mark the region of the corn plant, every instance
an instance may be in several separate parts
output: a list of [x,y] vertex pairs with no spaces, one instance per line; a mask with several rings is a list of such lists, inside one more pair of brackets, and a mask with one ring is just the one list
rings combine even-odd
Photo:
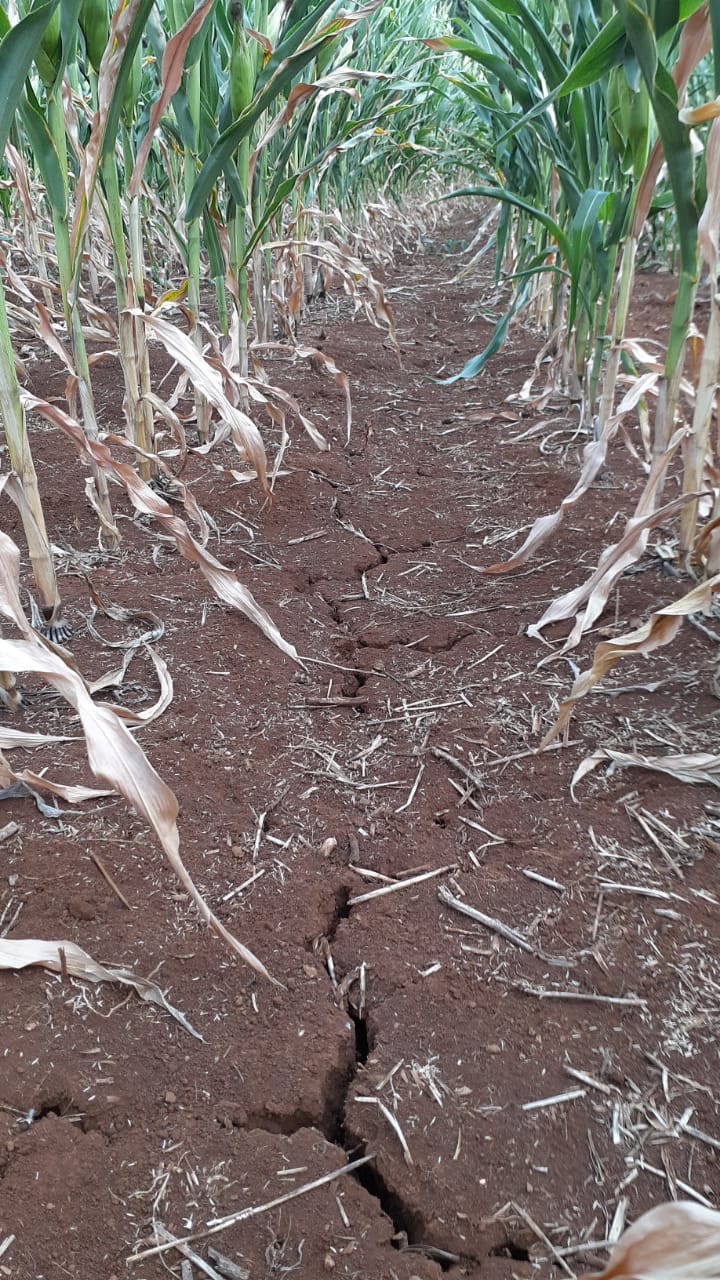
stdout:
[[[663,376],[648,381],[658,391],[654,452],[656,468],[650,508],[660,502],[664,469],[670,457],[698,270],[699,165],[686,126],[709,117],[711,106],[700,107],[701,117],[681,112],[691,77],[696,91],[708,78],[700,73],[720,26],[716,7],[694,0],[672,7],[646,0],[617,0],[613,11],[590,4],[563,5],[560,13],[542,0],[469,0],[455,36],[427,42],[436,53],[455,52],[465,59],[463,70],[447,79],[472,102],[477,116],[477,162],[488,178],[454,194],[478,194],[499,203],[501,210],[495,235],[498,280],[502,269],[513,290],[511,304],[486,349],[456,376],[473,378],[502,343],[514,314],[533,303],[543,280],[552,291],[549,350],[556,352],[555,378],[583,397],[582,421],[592,436],[579,481],[555,516],[540,519],[520,549],[505,565],[490,566],[494,573],[519,566],[559,525],[564,511],[580,499],[602,467],[608,444],[624,415],[637,401],[626,396],[617,412],[615,400],[640,239],[653,202],[662,163],[667,169],[665,206],[670,206],[681,268]],[[708,436],[708,398],[714,372],[714,328],[706,345],[693,436],[687,455],[681,544],[687,554],[692,546],[700,485]],[[562,615],[555,604],[539,623]]]
[[[57,639],[66,638],[67,631],[62,621],[60,599],[20,394],[8,321],[2,277],[0,272],[0,411],[12,467],[20,481],[18,504],[28,546],[44,624]],[[32,11],[14,26],[10,26],[4,12],[0,9],[0,81],[3,85],[4,96],[0,103],[0,153],[4,150],[24,84],[36,51],[56,13],[58,0],[51,0],[46,4]]]
[[[291,407],[321,447],[325,443],[288,395],[274,388],[275,403],[252,380],[248,357],[248,328],[254,319],[257,355],[273,343],[273,309],[300,356],[314,354],[297,343],[295,331],[301,305],[322,279],[322,263],[352,291],[367,286],[376,312],[393,331],[391,314],[362,257],[373,243],[364,201],[378,185],[401,196],[438,153],[431,121],[450,100],[433,85],[431,60],[417,39],[448,19],[442,3],[403,24],[397,11],[377,0],[345,7],[337,0],[236,4],[229,13],[205,0],[192,9],[184,0],[119,0],[67,0],[30,9],[27,0],[17,22],[0,7],[3,64],[2,140],[14,138],[11,159],[17,192],[24,191],[25,227],[45,289],[42,308],[25,289],[26,317],[72,375],[71,413],[79,401],[93,478],[91,497],[109,546],[119,537],[110,507],[86,346],[89,314],[110,335],[113,324],[99,306],[88,311],[86,261],[97,255],[99,239],[107,245],[115,281],[118,347],[125,388],[126,430],[142,480],[155,480],[164,468],[155,453],[155,418],[163,416],[186,449],[177,415],[152,391],[147,329],[159,337],[192,379],[199,439],[208,442],[213,404],[245,457],[255,461],[264,484],[264,457],[257,430],[246,414],[249,393],[278,422]],[[38,574],[47,542],[24,426],[3,299],[3,407],[15,465],[24,471],[28,500],[36,509],[28,530]],[[166,311],[184,297],[195,356],[165,322],[150,314],[148,302]],[[202,282],[207,273],[214,282],[223,348],[202,320]],[[53,229],[54,253],[49,255],[32,209],[29,187],[38,185]],[[57,591],[47,553],[41,597],[43,611],[57,622]],[[202,352],[209,343],[222,370],[223,392]],[[329,373],[345,386],[344,376],[324,357]]]

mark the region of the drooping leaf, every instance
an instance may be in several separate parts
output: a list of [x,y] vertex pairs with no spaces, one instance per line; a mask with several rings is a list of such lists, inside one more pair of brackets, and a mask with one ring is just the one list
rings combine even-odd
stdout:
[[237,955],[268,980],[275,981],[254,954],[235,938],[214,914],[195,885],[181,858],[177,823],[178,803],[174,793],[159,776],[114,709],[107,705],[94,703],[82,678],[62,657],[60,651],[40,638],[27,622],[19,598],[19,551],[10,538],[0,530],[0,613],[14,622],[21,633],[21,639],[13,640],[0,636],[0,670],[17,673],[32,671],[53,687],[74,707],[81,721],[90,766],[94,774],[107,782],[135,808],[156,833],[173,869],[210,927]]
[[648,621],[638,628],[616,638],[601,642],[595,649],[592,666],[578,676],[568,697],[562,702],[556,721],[541,743],[541,750],[550,744],[565,728],[569,722],[575,706],[623,657],[639,654],[648,655],[658,648],[670,644],[678,634],[684,617],[697,612],[709,612],[714,592],[720,590],[720,573],[694,588],[679,600],[652,613]]

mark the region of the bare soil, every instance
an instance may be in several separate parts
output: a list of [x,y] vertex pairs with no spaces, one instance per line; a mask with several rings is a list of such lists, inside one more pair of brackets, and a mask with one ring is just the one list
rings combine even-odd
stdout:
[[[356,422],[346,446],[343,393],[319,370],[278,357],[270,371],[333,442],[324,455],[295,426],[271,507],[256,485],[234,483],[232,450],[191,459],[185,479],[219,528],[209,548],[240,575],[308,662],[298,667],[213,596],[204,580],[113,490],[125,542],[116,556],[101,555],[84,497],[86,470],[56,433],[35,422],[32,436],[52,540],[65,551],[61,587],[73,629],[72,652],[88,680],[119,662],[88,630],[89,590],[84,571],[113,603],[159,613],[166,629],[157,646],[175,681],[172,706],[137,737],[181,802],[182,857],[213,908],[281,983],[273,987],[233,958],[200,921],[147,829],[120,798],[88,803],[45,817],[29,797],[6,797],[0,818],[18,829],[0,844],[0,915],[9,937],[75,941],[97,959],[153,976],[201,1037],[117,985],[93,986],[37,969],[0,975],[0,1249],[0,1275],[19,1280],[152,1280],[181,1270],[178,1251],[127,1263],[152,1242],[158,1221],[177,1237],[201,1231],[211,1219],[271,1202],[368,1153],[367,1165],[192,1245],[213,1276],[212,1247],[255,1280],[291,1275],[400,1280],[588,1271],[602,1264],[607,1233],[652,1204],[674,1196],[719,1201],[718,1032],[720,1009],[717,792],[641,770],[595,771],[570,795],[572,772],[599,746],[647,753],[713,750],[717,702],[712,690],[714,639],[687,624],[677,644],[646,663],[626,663],[577,709],[566,746],[534,755],[574,677],[567,659],[537,667],[551,650],[524,634],[552,598],[584,580],[632,510],[644,475],[621,439],[600,481],[531,564],[506,578],[476,572],[515,549],[534,517],[555,508],[574,483],[583,438],[576,434],[577,407],[560,400],[542,408],[513,404],[542,339],[519,329],[477,382],[440,386],[432,375],[453,372],[486,344],[498,309],[489,273],[449,284],[458,264],[441,229],[423,256],[399,261],[391,285],[403,355],[401,367],[382,333],[332,300],[311,314],[303,332],[350,374]],[[658,549],[673,533],[661,527],[594,632],[571,657],[583,670],[599,637],[617,634],[688,588],[665,572]],[[14,727],[78,734],[72,716],[52,692],[29,679]],[[67,781],[92,782],[80,742],[13,754],[13,762]],[[645,339],[661,333],[673,280],[650,274],[640,280],[633,330]],[[94,370],[103,427],[122,433],[120,372],[110,358]],[[116,699],[138,709],[156,697],[154,669],[141,649]],[[521,947],[441,901],[439,889],[520,933]],[[59,368],[36,351],[31,386],[40,396],[62,396]],[[148,630],[95,619],[108,642]],[[14,509],[5,508],[3,525],[21,543]],[[404,878],[443,868],[442,874],[402,887]],[[455,242],[472,234],[471,224],[451,228]],[[98,856],[129,907],[100,874]]]

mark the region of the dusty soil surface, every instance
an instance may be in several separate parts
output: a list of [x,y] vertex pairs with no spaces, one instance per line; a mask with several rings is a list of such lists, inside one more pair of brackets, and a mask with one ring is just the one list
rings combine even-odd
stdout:
[[[537,665],[553,651],[525,633],[552,598],[585,580],[630,513],[643,483],[642,467],[619,438],[600,481],[531,563],[508,577],[477,573],[515,548],[534,518],[555,508],[574,483],[581,449],[576,406],[560,399],[540,407],[509,403],[528,375],[541,337],[520,329],[477,382],[440,386],[431,375],[455,371],[487,342],[497,310],[489,274],[449,284],[458,264],[440,230],[424,256],[398,261],[392,292],[403,356],[402,368],[380,332],[332,301],[309,316],[303,332],[350,374],[355,421],[346,447],[343,392],[318,369],[278,357],[268,369],[333,442],[320,454],[294,424],[272,504],[229,472],[240,465],[231,445],[190,463],[184,478],[217,525],[209,549],[237,572],[306,660],[301,667],[277,651],[245,617],[219,604],[204,579],[114,490],[124,541],[117,555],[98,554],[94,519],[84,503],[86,469],[56,432],[36,421],[32,438],[78,666],[89,681],[119,665],[121,643],[149,629],[97,617],[90,632],[87,574],[112,603],[159,614],[165,632],[155,644],[175,683],[171,706],[136,736],[180,801],[181,854],[219,918],[269,967],[275,986],[235,959],[200,920],[145,824],[113,796],[42,814],[28,795],[4,799],[0,851],[0,933],[79,944],[98,960],[153,977],[198,1035],[127,989],[34,969],[0,975],[0,1275],[19,1280],[155,1280],[182,1265],[178,1250],[139,1259],[161,1230],[189,1237],[224,1215],[266,1208],[193,1243],[189,1275],[400,1280],[583,1272],[603,1264],[605,1240],[646,1206],[677,1195],[715,1204],[720,1198],[717,1035],[720,1012],[717,792],[651,771],[599,768],[569,793],[574,769],[599,746],[647,754],[714,750],[713,619],[646,663],[627,662],[578,707],[563,749],[534,752],[598,639],[619,633],[688,588],[665,571],[661,552],[674,532],[661,526],[590,637],[568,659]],[[2,725],[76,736],[78,723],[52,690],[27,678],[23,708]],[[12,753],[12,763],[66,782],[92,782],[80,741]],[[639,284],[634,332],[649,339],[666,323],[671,279],[646,275]],[[139,710],[156,699],[156,674],[142,647],[110,700]],[[120,372],[110,358],[95,368],[103,427],[122,432]],[[35,353],[32,390],[60,398],[64,382],[55,364]],[[438,891],[516,931],[509,938],[459,912]],[[4,506],[3,527],[21,542],[14,509]],[[349,1175],[339,1171],[365,1154],[372,1158]],[[570,629],[566,623],[545,633],[555,643]]]

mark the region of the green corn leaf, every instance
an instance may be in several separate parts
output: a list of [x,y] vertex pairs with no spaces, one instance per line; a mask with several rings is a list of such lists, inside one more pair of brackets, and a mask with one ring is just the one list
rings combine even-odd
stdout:
[[435,379],[439,385],[452,385],[460,380],[468,380],[477,376],[490,359],[500,350],[506,341],[510,323],[519,310],[525,305],[529,291],[529,282],[516,295],[510,308],[496,325],[489,343],[483,351],[468,361],[460,372],[447,379]]
[[61,66],[56,81],[56,86],[60,83],[66,67],[74,60],[77,38],[81,0],[63,0],[60,5],[62,50],[61,55]]
[[313,10],[292,26],[288,25],[293,21],[293,15],[298,6],[294,5],[288,16],[285,28],[278,43],[266,65],[259,74],[257,84],[258,92],[270,81],[286,59],[292,57],[308,38],[316,31],[318,20],[331,6],[334,0],[320,0]]
[[588,86],[604,78],[612,67],[619,65],[623,60],[626,43],[625,30],[621,16],[616,12],[579,58],[557,90],[558,97],[562,97]]
[[218,139],[212,148],[193,187],[186,213],[186,221],[191,222],[200,215],[220,174],[224,172],[228,164],[242,142],[248,138],[261,115],[290,85],[299,72],[314,58],[321,47],[330,39],[334,39],[336,32],[329,33],[329,27],[322,31],[277,67],[275,74],[255,96],[252,102],[239,118]]
[[571,287],[568,302],[568,317],[567,322],[569,330],[574,325],[583,270],[589,245],[594,240],[599,247],[600,237],[598,225],[601,214],[612,199],[608,193],[600,190],[589,189],[583,192],[579,204],[571,222],[568,236],[570,252],[567,262],[571,280]]
[[660,60],[655,32],[649,14],[640,8],[636,0],[617,0],[618,11],[649,91],[673,193],[681,264],[680,280],[672,319],[666,359],[666,373],[671,378],[684,350],[692,309],[697,271],[697,235],[698,213],[695,194],[695,164],[688,130],[678,119],[677,89],[670,73]]
[[473,187],[454,191],[448,196],[442,198],[456,198],[466,196],[478,196],[486,199],[499,200],[525,212],[547,229],[557,243],[561,253],[567,263],[570,259],[571,251],[568,238],[556,221],[551,218],[549,214],[501,187]]
[[225,274],[225,261],[215,221],[206,207],[203,216],[203,239],[208,255],[211,279],[223,278]]
[[457,38],[447,37],[441,39],[423,42],[438,51],[458,52],[480,65],[496,79],[502,82],[515,101],[524,106],[529,107],[534,99],[527,82],[517,75],[508,62],[500,56],[486,51],[473,42]]
[[16,24],[8,29],[0,42],[0,82],[2,89],[0,96],[0,156],[3,152],[23,90],[24,84],[44,32],[57,7],[58,0],[49,1],[34,9]]
[[529,33],[541,62],[542,70],[550,88],[553,88],[563,81],[566,75],[566,67],[553,46],[543,25],[523,0],[493,0],[496,6],[517,19],[519,28]]
[[62,217],[67,217],[67,194],[63,169],[57,151],[54,140],[45,116],[29,83],[26,88],[26,92],[19,105],[20,115],[29,140],[52,208]]

